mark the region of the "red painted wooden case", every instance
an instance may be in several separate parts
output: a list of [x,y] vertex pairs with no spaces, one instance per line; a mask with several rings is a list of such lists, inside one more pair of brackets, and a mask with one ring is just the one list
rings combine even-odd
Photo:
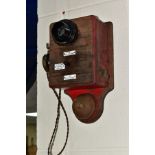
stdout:
[[[112,89],[114,81],[113,75],[113,30],[111,22],[105,22],[105,23],[98,19],[98,17],[92,15],[90,16],[83,17],[71,19],[77,26],[78,30],[78,38],[72,43],[64,46],[56,44],[52,36],[51,31],[52,28],[55,23],[51,23],[49,30],[50,37],[48,49],[49,57],[49,72],[47,72],[49,82],[49,86],[55,88],[60,88],[85,86],[96,85],[104,87],[108,87]],[[68,62],[69,66],[65,65],[65,69],[59,70],[55,70],[55,64],[65,63]],[[76,75],[76,79],[64,80],[64,79],[66,75]],[[68,52],[69,51],[76,51],[76,55],[64,56],[64,52]]]

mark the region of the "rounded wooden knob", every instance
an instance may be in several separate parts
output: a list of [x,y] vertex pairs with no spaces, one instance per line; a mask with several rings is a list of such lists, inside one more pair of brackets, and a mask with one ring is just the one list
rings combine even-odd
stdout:
[[81,94],[83,95],[79,95],[73,103],[73,107],[72,105],[73,111],[74,113],[77,118],[82,122],[86,123],[88,119],[92,116],[95,111],[96,105],[95,99],[92,95],[88,94]]

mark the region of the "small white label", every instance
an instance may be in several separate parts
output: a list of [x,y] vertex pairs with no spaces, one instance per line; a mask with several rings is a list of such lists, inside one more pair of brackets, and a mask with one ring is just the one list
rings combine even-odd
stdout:
[[59,63],[54,65],[54,70],[61,70],[65,69],[65,64],[63,63]]
[[63,56],[67,56],[76,55],[77,51],[76,53],[76,50],[72,50],[72,51],[63,52]]
[[64,80],[67,80],[76,79],[76,74],[72,74],[70,75],[66,75],[64,76]]

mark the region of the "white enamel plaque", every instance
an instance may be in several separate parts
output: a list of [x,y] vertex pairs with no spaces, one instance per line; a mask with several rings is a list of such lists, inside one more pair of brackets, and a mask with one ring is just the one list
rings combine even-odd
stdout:
[[70,75],[66,75],[64,76],[64,80],[67,80],[76,79],[76,74],[72,74]]
[[63,63],[59,63],[54,65],[54,70],[61,70],[65,69],[65,64]]
[[69,51],[63,52],[63,56],[67,56],[76,55],[77,51],[76,53],[76,50],[71,50],[73,51]]

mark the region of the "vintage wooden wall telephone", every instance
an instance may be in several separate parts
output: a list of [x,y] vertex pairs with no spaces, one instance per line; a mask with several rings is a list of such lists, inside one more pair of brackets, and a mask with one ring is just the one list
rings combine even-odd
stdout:
[[[104,99],[107,93],[114,88],[114,81],[113,58],[113,28],[111,22],[103,22],[99,20],[96,16],[91,15],[91,16],[82,17],[70,20],[66,19],[50,24],[49,33],[50,33],[49,38],[50,37],[49,43],[47,45],[48,53],[43,56],[43,67],[47,73],[47,77],[49,82],[49,87],[53,88],[65,88],[64,92],[71,97],[73,102],[72,107],[73,111],[75,115],[78,120],[84,123],[92,123],[99,119],[102,114],[104,107]],[[60,103],[59,95],[57,93],[57,97]]]

